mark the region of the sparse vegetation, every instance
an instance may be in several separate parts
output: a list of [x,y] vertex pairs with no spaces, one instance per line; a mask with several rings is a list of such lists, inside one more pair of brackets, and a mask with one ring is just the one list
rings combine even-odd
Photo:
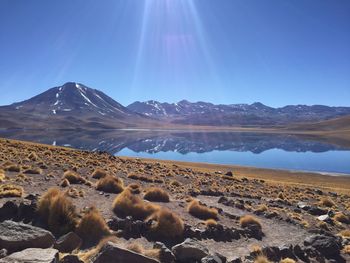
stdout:
[[109,193],[119,193],[123,191],[124,190],[124,186],[123,181],[119,178],[109,175],[106,176],[101,178],[97,183],[96,189],[100,191],[106,192]]
[[106,171],[101,169],[102,168],[97,168],[93,171],[92,176],[92,178],[99,179],[103,178],[103,177],[107,176],[107,172]]
[[242,228],[243,228],[250,227],[248,226],[254,225],[260,228],[261,229],[262,227],[260,221],[254,217],[250,215],[246,215],[240,218],[240,224]]
[[69,183],[74,184],[79,184],[86,183],[86,179],[84,178],[80,175],[73,171],[66,171],[63,176],[62,180],[64,180],[65,179],[69,181]]
[[297,262],[293,259],[289,258],[285,258],[281,260],[280,263],[294,263]]
[[348,216],[341,212],[339,212],[335,214],[334,219],[335,220],[339,222],[347,224],[350,223],[350,220]]
[[188,212],[192,215],[200,219],[206,220],[209,219],[217,219],[218,217],[218,211],[214,208],[210,208],[202,204],[197,200],[192,200],[188,206]]
[[162,189],[161,188],[153,187],[154,188],[149,188],[146,192],[144,196],[144,200],[145,199],[149,201],[160,202],[169,202],[170,198],[168,193]]
[[131,216],[135,218],[135,219],[139,219],[143,220],[159,209],[159,207],[155,205],[148,203],[144,202],[141,198],[131,193],[130,190],[126,189],[116,197],[113,203],[113,210],[116,215],[122,217]]
[[109,235],[110,235],[110,231],[104,219],[101,215],[99,211],[94,207],[91,207],[88,212],[86,212],[80,221],[76,229],[76,233],[82,238],[84,247],[89,246],[96,245],[100,240]]
[[216,220],[212,219],[208,219],[204,222],[207,227],[213,227],[218,225],[216,224],[218,224]]
[[271,263],[271,261],[269,261],[267,257],[262,255],[258,256],[254,261],[254,263]]
[[141,188],[139,184],[133,183],[127,186],[128,191],[129,189],[131,193],[135,194],[139,194],[141,192]]
[[336,206],[335,205],[334,201],[330,198],[329,197],[325,197],[321,199],[319,203],[321,206],[330,207]]
[[15,185],[11,184],[3,184],[5,185],[0,185],[0,198],[17,197],[22,197],[22,196],[24,192],[23,188],[20,186]]

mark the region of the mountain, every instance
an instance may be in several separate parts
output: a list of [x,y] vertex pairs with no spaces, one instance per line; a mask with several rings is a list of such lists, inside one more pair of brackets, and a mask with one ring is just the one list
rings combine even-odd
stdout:
[[320,105],[306,106],[308,105],[290,105],[279,108],[273,108],[258,102],[251,104],[243,104],[217,105],[205,102],[197,102],[193,103],[183,100],[177,103],[162,103],[152,100],[151,101],[141,102],[137,101],[126,107],[135,112],[157,119],[170,121],[176,124],[229,126],[239,125],[237,126],[269,126],[284,125],[294,123],[322,121],[346,115],[350,115],[350,107],[331,107]]
[[79,128],[117,128],[134,126],[137,124],[152,122],[150,119],[143,115],[133,112],[112,99],[99,90],[89,88],[81,83],[69,82],[61,86],[52,88],[30,99],[7,106],[0,107],[0,128],[58,128],[62,129]]

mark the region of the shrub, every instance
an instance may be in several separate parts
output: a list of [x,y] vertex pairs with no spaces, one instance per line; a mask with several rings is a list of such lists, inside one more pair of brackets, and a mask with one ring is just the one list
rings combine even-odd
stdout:
[[36,153],[34,152],[33,152],[29,154],[28,158],[32,161],[37,161],[39,159]]
[[11,184],[3,184],[5,185],[0,185],[0,198],[15,197],[22,197],[24,191],[22,187],[20,186],[15,185]]
[[255,259],[254,263],[270,263],[270,262],[265,256],[261,255],[259,256]]
[[281,192],[278,194],[278,198],[283,200],[284,199],[285,199],[283,192]]
[[40,198],[38,204],[37,209],[38,213],[41,217],[44,223],[46,223],[49,229],[56,235],[62,235],[71,231],[75,229],[77,215],[74,206],[70,200],[62,193],[56,188],[51,188]]
[[99,179],[103,178],[103,177],[107,176],[107,172],[99,168],[96,168],[92,174],[92,178]]
[[280,263],[295,263],[296,261],[290,258],[285,258],[281,260]]
[[172,212],[168,209],[164,208],[162,208],[151,215],[148,219],[148,220],[152,220],[156,221],[156,223],[152,225],[151,230],[152,234],[161,239],[165,239],[181,237],[183,234],[184,228],[184,224],[182,220],[179,216]]
[[85,181],[87,180],[80,175],[72,171],[66,171],[64,174],[62,180],[66,179],[70,182],[68,183],[74,184],[78,184],[83,183],[87,182]]
[[149,188],[146,192],[144,196],[144,199],[151,201],[158,202],[169,202],[169,200],[170,198],[168,193],[162,189],[161,188],[153,187],[154,188]]
[[64,179],[60,182],[60,186],[62,187],[66,187],[70,186],[70,182],[66,179]]
[[89,246],[95,245],[103,238],[110,235],[110,231],[104,219],[99,212],[95,207],[92,207],[82,218],[79,223],[76,229],[76,233],[82,238],[84,247]]
[[345,245],[342,251],[344,254],[350,255],[350,245]]
[[207,227],[214,227],[218,225],[216,224],[218,224],[216,220],[212,219],[208,219],[204,222]]
[[262,228],[261,224],[258,219],[257,219],[254,217],[250,215],[246,215],[240,218],[240,224],[242,228],[244,228],[248,227],[252,225],[254,225],[260,228],[260,229]]
[[321,199],[319,203],[321,206],[330,207],[336,206],[335,205],[335,204],[333,200],[327,197],[325,197]]
[[109,175],[108,176],[102,177],[97,183],[96,189],[100,191],[111,193],[118,193],[122,192],[124,188],[123,181],[119,178]]
[[21,167],[18,165],[12,164],[10,164],[4,167],[5,172],[6,171],[13,172],[19,172],[21,171]]
[[135,174],[133,173],[129,174],[126,176],[131,179],[138,180],[142,181],[147,182],[153,183],[154,182],[154,178],[149,176]]
[[148,203],[145,202],[137,196],[132,194],[129,189],[125,189],[122,193],[117,196],[114,201],[112,206],[113,210],[116,215],[121,217],[132,216],[133,218],[143,220],[159,209],[158,206]]
[[209,219],[217,219],[218,217],[218,211],[214,208],[209,208],[206,206],[202,204],[197,200],[194,200],[190,202],[188,206],[188,212],[192,215],[200,219],[206,220]]
[[343,213],[340,212],[338,213],[334,216],[334,220],[335,220],[342,223],[348,224],[350,221],[349,217]]
[[262,204],[258,206],[255,210],[256,212],[261,213],[265,212],[269,209],[268,208],[265,204]]
[[127,186],[128,191],[129,189],[131,193],[135,194],[139,194],[141,192],[141,188],[139,184],[133,183]]
[[24,171],[22,172],[25,174],[42,174],[42,169],[38,168],[31,168],[27,169]]
[[350,240],[350,229],[345,229],[347,230],[343,230],[338,234],[344,238],[349,238]]

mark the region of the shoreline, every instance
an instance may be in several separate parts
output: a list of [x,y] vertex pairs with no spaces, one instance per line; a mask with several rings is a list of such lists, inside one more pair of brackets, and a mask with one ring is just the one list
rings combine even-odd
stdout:
[[[115,156],[119,158],[129,160],[135,160],[139,159],[151,163],[158,163],[170,165],[176,165],[181,167],[194,169],[200,172],[215,173],[219,175],[218,171],[222,171],[222,175],[228,171],[232,171],[234,175],[240,178],[244,177],[254,179],[266,180],[273,184],[291,185],[295,185],[314,188],[315,187],[323,188],[328,190],[350,194],[350,175],[332,175],[312,172],[304,171],[295,171],[276,169],[261,168],[245,166],[204,163],[182,161],[166,160],[133,157],[121,156]],[[68,150],[74,152],[86,152],[95,153],[98,157],[98,153],[90,151],[86,151],[62,146],[56,146],[25,141],[15,140],[3,138],[0,138],[0,142],[5,141],[15,142],[27,145],[38,145],[49,148]]]

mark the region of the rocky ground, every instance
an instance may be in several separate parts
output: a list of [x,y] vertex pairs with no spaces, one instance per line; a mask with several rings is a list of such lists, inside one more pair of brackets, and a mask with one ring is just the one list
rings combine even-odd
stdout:
[[86,152],[56,147],[0,139],[0,262],[191,262],[350,262],[350,199],[348,193],[331,191],[308,185],[282,184],[239,176],[233,171],[218,171],[204,172],[198,169],[167,163],[150,162],[145,160],[115,157],[105,153]]

